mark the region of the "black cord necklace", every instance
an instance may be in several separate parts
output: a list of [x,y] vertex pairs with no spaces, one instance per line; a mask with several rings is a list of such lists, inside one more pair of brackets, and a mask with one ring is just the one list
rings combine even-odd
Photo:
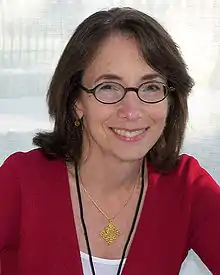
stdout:
[[[123,262],[126,252],[128,246],[135,226],[140,208],[140,205],[142,200],[144,188],[144,182],[145,162],[145,158],[144,158],[142,163],[141,176],[141,187],[140,194],[138,200],[134,217],[132,223],[131,228],[129,232],[128,237],[123,250],[122,255],[117,272],[117,275],[120,275],[122,268]],[[95,269],[93,263],[91,250],[89,242],[88,234],[84,217],[83,207],[79,181],[78,170],[77,164],[75,164],[75,174],[77,191],[78,199],[79,202],[80,216],[83,229],[86,243],[89,257],[90,267],[91,267],[92,275],[96,275],[95,273]]]

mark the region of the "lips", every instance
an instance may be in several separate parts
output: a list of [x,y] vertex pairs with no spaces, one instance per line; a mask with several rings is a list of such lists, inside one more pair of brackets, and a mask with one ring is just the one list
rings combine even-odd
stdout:
[[119,135],[123,137],[129,138],[133,138],[142,134],[146,131],[146,128],[142,129],[134,130],[121,129],[115,128],[111,128],[112,131]]

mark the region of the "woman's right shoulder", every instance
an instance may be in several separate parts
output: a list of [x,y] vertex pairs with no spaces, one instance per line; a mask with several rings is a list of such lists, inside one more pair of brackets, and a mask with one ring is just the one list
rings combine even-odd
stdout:
[[51,159],[46,156],[39,147],[26,152],[16,152],[7,157],[0,168],[0,175],[2,178],[2,174],[8,173],[12,174],[13,173],[21,175],[26,174],[35,174],[37,170],[40,173],[46,171],[52,171],[58,167],[60,167],[61,162],[63,165],[63,160],[59,159]]
[[9,169],[20,168],[25,165],[27,168],[27,164],[31,164],[31,163],[40,161],[40,162],[46,158],[40,149],[32,149],[32,150],[25,152],[20,151],[13,153],[6,158],[1,166],[1,169],[5,169],[7,168]]

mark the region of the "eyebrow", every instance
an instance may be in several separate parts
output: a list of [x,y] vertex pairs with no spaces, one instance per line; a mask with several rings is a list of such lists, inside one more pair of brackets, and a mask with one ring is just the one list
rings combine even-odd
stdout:
[[[95,79],[95,83],[96,83],[101,80],[103,79],[104,80],[118,80],[120,81],[124,79],[118,75],[114,74],[103,74],[101,75],[97,78]],[[161,78],[161,80],[165,81],[165,79],[161,74],[157,73],[151,73],[143,75],[140,79],[140,81],[148,80],[152,80],[156,78]]]

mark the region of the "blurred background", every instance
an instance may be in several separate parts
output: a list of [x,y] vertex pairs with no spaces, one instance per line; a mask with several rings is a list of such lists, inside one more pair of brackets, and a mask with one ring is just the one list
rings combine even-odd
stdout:
[[[96,11],[116,6],[130,6],[145,12],[157,19],[170,33],[180,47],[191,74],[195,80],[196,84],[189,99],[189,108],[190,116],[184,145],[182,151],[195,156],[216,180],[220,184],[220,0],[127,0],[123,1],[99,0],[0,0],[0,165],[7,156],[16,151],[26,151],[33,148],[32,139],[35,132],[40,129],[50,129],[52,124],[48,117],[45,97],[49,82],[60,55],[76,26],[86,17]],[[182,267],[180,274],[185,275],[192,275],[211,274],[194,253],[190,251],[188,256]]]

